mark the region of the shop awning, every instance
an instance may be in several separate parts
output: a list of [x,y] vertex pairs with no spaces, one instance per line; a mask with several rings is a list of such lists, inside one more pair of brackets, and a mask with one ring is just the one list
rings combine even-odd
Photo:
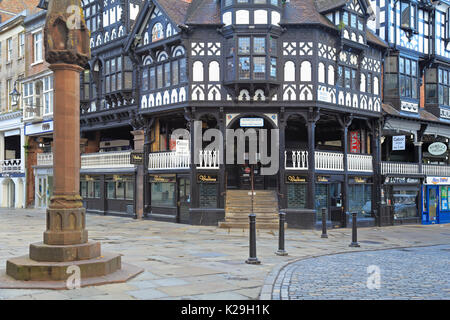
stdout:
[[430,135],[434,135],[450,138],[450,128],[438,125],[433,125],[429,124],[426,129],[424,133],[425,134]]
[[420,128],[420,123],[417,122],[391,118],[387,120],[385,124],[383,129],[385,130],[389,130],[406,132],[416,134],[417,132]]

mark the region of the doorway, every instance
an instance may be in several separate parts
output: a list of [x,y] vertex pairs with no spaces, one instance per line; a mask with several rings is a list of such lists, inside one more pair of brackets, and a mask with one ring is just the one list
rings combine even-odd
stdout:
[[[234,141],[227,141],[226,146],[230,148],[234,148],[234,157],[233,162],[226,165],[227,189],[251,190],[252,181],[252,172],[253,174],[254,190],[278,190],[278,174],[270,175],[262,175],[263,167],[268,167],[272,164],[263,165],[261,159],[261,155],[266,153],[268,157],[278,156],[279,149],[276,155],[271,155],[271,131],[274,127],[270,120],[262,117],[254,116],[246,116],[237,119],[231,123],[228,129],[236,130],[235,132],[237,136],[237,130],[242,130],[246,134],[242,140],[235,136]],[[248,130],[254,130],[256,140],[250,141]],[[242,144],[243,152],[238,148],[238,144]],[[266,150],[261,150],[263,145]],[[256,163],[251,160],[256,159]]]
[[428,217],[429,223],[438,223],[438,187],[429,187],[428,190],[428,202],[429,206],[428,213],[429,211]]
[[190,223],[189,215],[190,201],[190,179],[188,178],[178,178],[178,206],[177,219],[179,223]]

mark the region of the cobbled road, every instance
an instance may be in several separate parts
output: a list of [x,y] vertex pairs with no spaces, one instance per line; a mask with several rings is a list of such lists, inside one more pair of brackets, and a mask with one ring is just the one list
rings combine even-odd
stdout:
[[450,299],[450,245],[439,245],[436,246],[349,253],[330,255],[298,261],[288,265],[280,272],[275,283],[271,299],[282,300],[288,299],[297,300],[324,299],[328,300],[351,299],[403,299]]

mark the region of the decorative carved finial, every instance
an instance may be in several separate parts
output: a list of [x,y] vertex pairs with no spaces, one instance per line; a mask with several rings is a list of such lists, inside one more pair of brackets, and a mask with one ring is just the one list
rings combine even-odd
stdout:
[[80,0],[49,0],[44,36],[46,55],[46,61],[51,64],[59,63],[74,64],[78,65],[84,68],[87,64],[90,58],[90,49],[89,45],[90,33],[86,25]]

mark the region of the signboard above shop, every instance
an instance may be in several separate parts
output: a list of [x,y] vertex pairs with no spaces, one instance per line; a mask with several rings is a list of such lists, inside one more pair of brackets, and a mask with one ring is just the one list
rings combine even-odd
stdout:
[[25,131],[24,133],[26,136],[31,135],[37,135],[45,133],[52,133],[53,131],[53,120],[49,120],[51,121],[40,122],[42,123],[26,124],[25,127]]
[[263,127],[264,125],[264,119],[262,118],[241,118],[240,121],[240,127]]
[[431,144],[430,144],[428,148],[428,151],[431,155],[438,156],[445,154],[448,148],[447,145],[441,142],[435,142]]
[[429,185],[450,185],[450,178],[448,177],[427,177],[426,180],[426,184]]
[[406,136],[402,135],[404,136],[393,136],[392,139],[392,150],[395,151],[405,150],[406,142]]

